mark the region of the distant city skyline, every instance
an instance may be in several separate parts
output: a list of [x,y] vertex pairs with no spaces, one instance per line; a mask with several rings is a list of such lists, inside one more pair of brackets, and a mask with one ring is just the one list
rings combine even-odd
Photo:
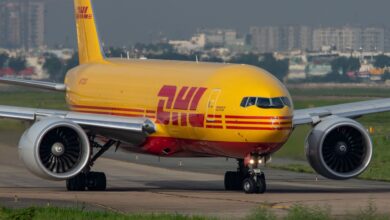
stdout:
[[[324,1],[302,0],[287,1],[283,0],[268,1],[264,0],[249,0],[245,2],[233,0],[218,0],[210,1],[202,0],[194,1],[172,0],[155,1],[151,0],[114,0],[110,1],[98,0],[93,0],[100,33],[102,39],[106,45],[124,46],[138,42],[149,42],[157,39],[160,33],[170,38],[179,39],[187,39],[199,28],[232,28],[244,33],[249,32],[249,28],[253,26],[276,25],[323,25],[328,26],[349,24],[354,25],[379,25],[390,26],[390,14],[388,10],[390,2],[383,0],[354,0],[342,1],[330,0]],[[53,0],[46,0],[47,4],[46,29],[46,41],[48,45],[63,44],[71,46],[75,45],[75,37],[73,13],[73,1]]]
[[42,1],[32,0],[28,1],[24,0],[14,1],[4,1],[0,1],[0,47],[15,48],[23,48],[28,50],[30,48],[37,48],[43,46],[45,43],[45,5]]

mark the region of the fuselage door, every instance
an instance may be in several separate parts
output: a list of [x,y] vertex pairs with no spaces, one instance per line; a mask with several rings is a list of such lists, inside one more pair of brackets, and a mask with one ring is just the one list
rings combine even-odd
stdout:
[[213,89],[209,97],[209,99],[207,105],[206,120],[209,121],[214,121],[216,120],[215,115],[216,113],[217,103],[221,93],[221,89]]

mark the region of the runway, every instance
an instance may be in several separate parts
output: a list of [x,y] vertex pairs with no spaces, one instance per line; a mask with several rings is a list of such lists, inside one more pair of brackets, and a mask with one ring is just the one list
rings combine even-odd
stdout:
[[373,202],[381,212],[387,212],[390,208],[390,183],[358,180],[340,181],[330,181],[315,175],[295,173],[271,169],[265,169],[268,187],[267,193],[262,195],[248,195],[241,192],[227,192],[223,190],[223,175],[226,170],[235,170],[235,160],[228,160],[224,158],[190,159],[176,159],[161,158],[118,152],[109,152],[106,158],[99,159],[93,170],[105,171],[108,179],[108,192],[66,192],[63,182],[54,182],[43,180],[30,174],[18,158],[16,145],[19,134],[1,135],[0,144],[0,205],[10,207],[21,207],[34,205],[54,205],[72,207],[85,207],[89,209],[106,210],[111,210],[119,212],[155,212],[206,215],[232,219],[245,217],[254,209],[261,206],[272,208],[276,213],[283,214],[293,204],[313,205],[329,207],[334,215],[355,211],[362,207],[366,207],[369,202]]

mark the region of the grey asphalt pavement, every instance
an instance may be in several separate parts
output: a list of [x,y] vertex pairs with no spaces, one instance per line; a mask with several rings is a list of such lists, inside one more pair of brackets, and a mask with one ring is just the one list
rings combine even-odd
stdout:
[[43,180],[29,173],[19,159],[16,147],[19,134],[10,134],[0,135],[0,205],[11,207],[18,207],[49,204],[63,206],[78,206],[83,203],[91,209],[102,209],[123,212],[161,212],[208,215],[231,219],[242,218],[249,214],[252,210],[261,206],[267,206],[279,214],[284,214],[288,208],[297,203],[310,206],[323,206],[330,207],[333,214],[337,215],[354,211],[367,206],[370,202],[375,204],[380,212],[387,212],[390,208],[390,183],[374,181],[353,180],[343,181],[333,181],[311,174],[296,173],[265,168],[267,178],[268,190],[266,194],[260,195],[248,195],[241,192],[228,192],[223,190],[223,177],[225,170],[236,170],[236,161],[223,158],[199,158],[195,159],[179,158],[160,158],[151,156],[132,154],[120,151],[115,153],[111,151],[97,162],[93,170],[104,171],[108,178],[108,190],[104,192],[66,192],[63,182],[55,182]]

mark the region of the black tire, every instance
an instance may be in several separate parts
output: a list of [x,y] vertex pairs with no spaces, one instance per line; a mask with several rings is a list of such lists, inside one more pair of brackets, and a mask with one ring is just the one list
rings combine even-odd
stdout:
[[93,191],[102,191],[106,190],[106,176],[104,173],[100,172],[89,172],[87,176],[87,186],[88,190]]
[[251,177],[244,179],[243,184],[242,182],[242,187],[245,193],[250,194],[256,193],[258,190],[257,184],[253,178]]
[[83,173],[81,173],[76,176],[70,179],[66,180],[66,186],[68,191],[85,191],[86,189],[86,175]]
[[260,174],[259,176],[258,174],[257,181],[257,188],[256,193],[258,193],[262,194],[266,192],[266,183],[265,176],[264,174]]
[[241,190],[242,188],[242,176],[237,172],[236,172],[229,171],[225,173],[224,183],[225,187],[225,190]]

